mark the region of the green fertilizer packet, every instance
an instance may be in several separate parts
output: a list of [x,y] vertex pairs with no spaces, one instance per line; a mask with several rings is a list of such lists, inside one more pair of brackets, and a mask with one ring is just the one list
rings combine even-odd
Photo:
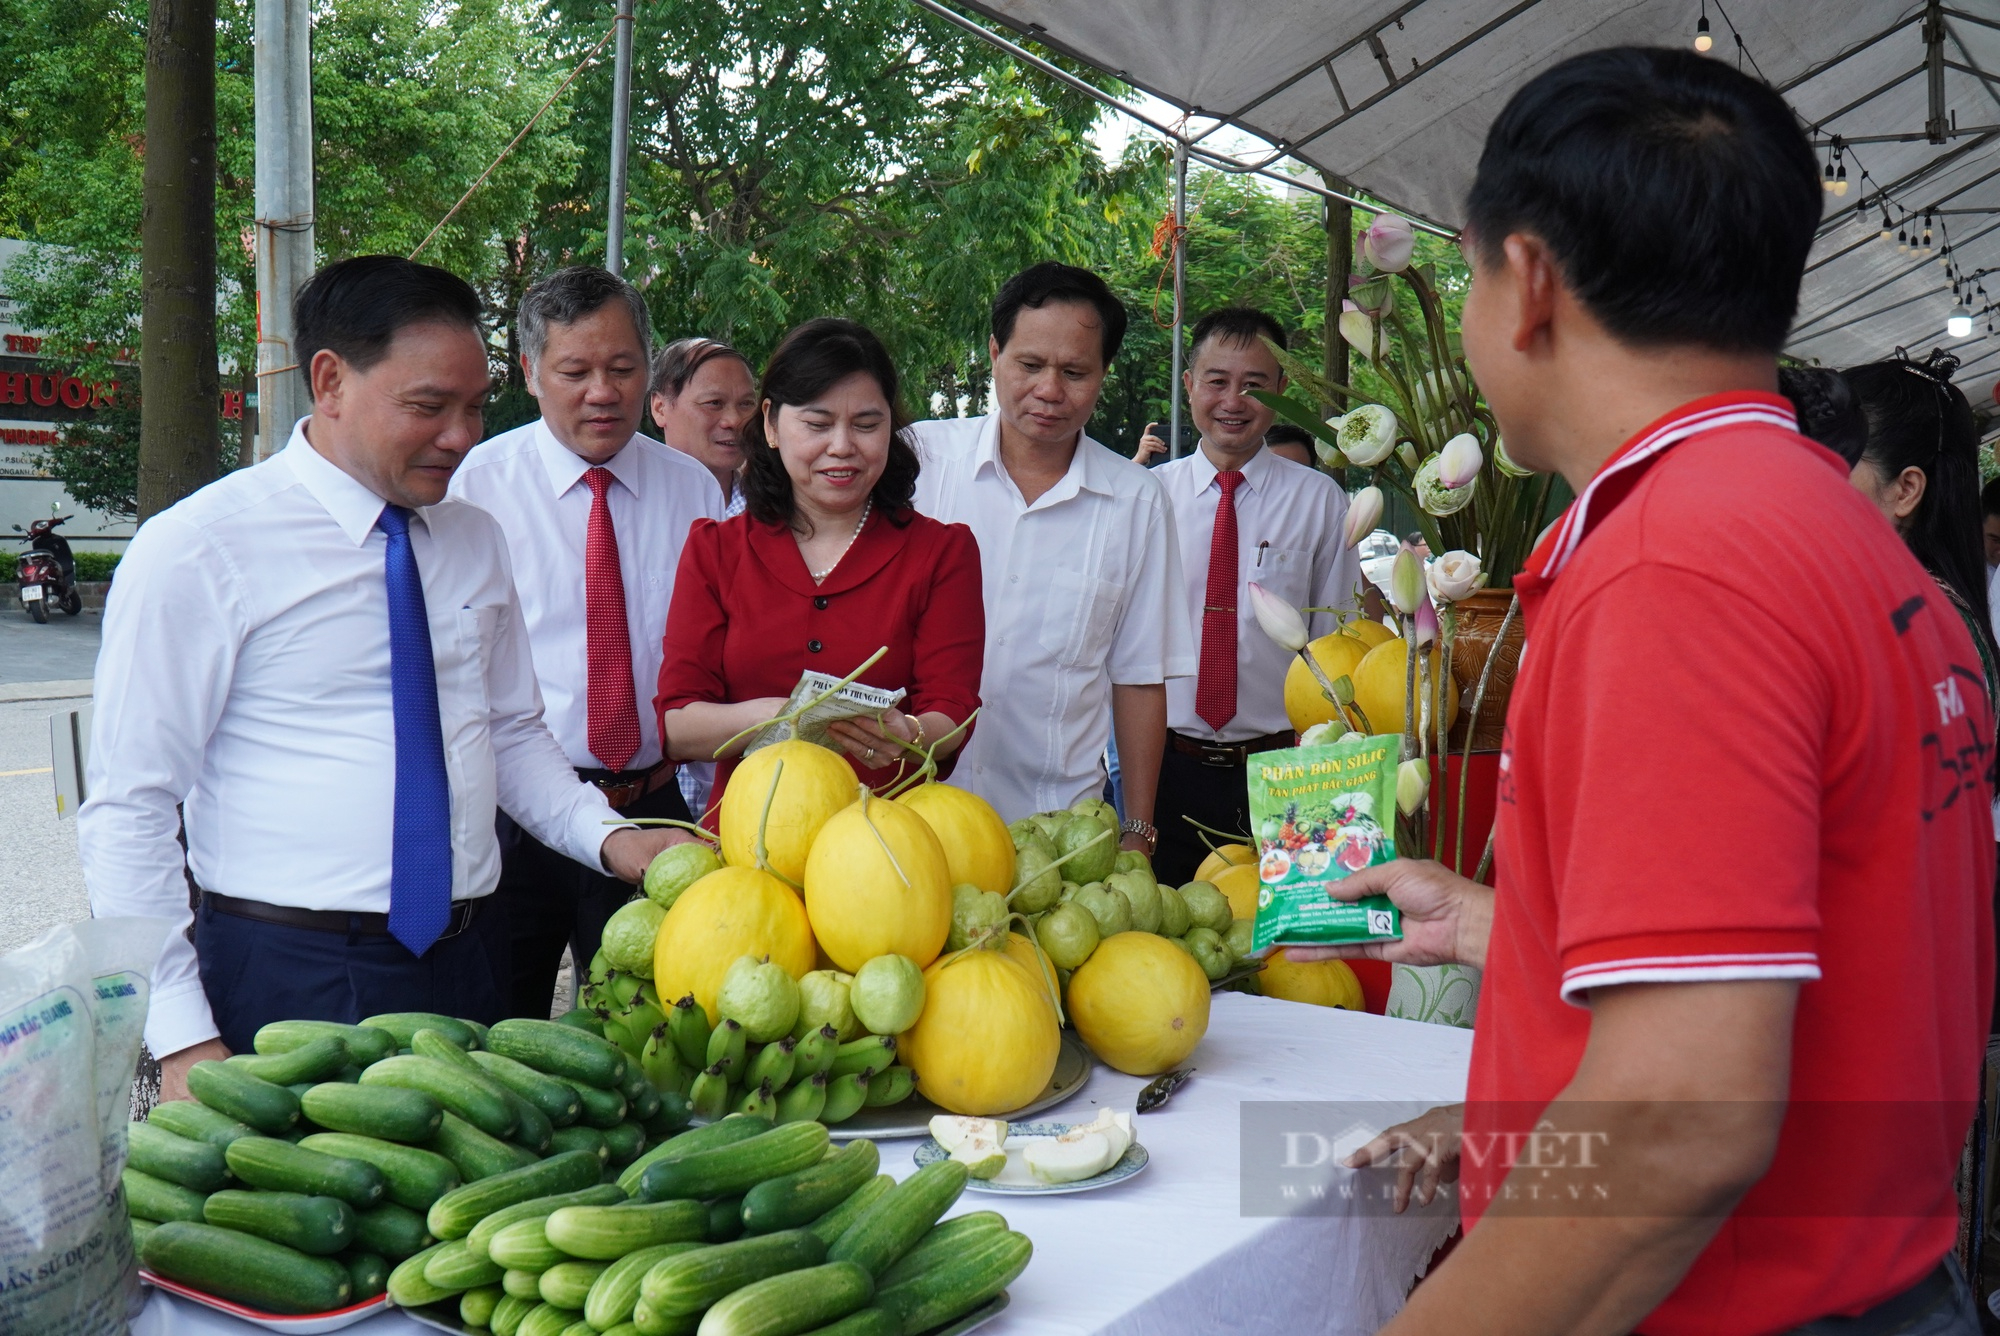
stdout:
[[1362,869],[1394,860],[1397,772],[1402,750],[1400,735],[1378,735],[1325,745],[1255,753],[1248,760],[1248,800],[1256,846],[1259,886],[1253,940],[1255,950],[1275,945],[1333,945],[1402,938],[1400,913],[1384,895],[1348,902],[1331,899],[1327,887]]

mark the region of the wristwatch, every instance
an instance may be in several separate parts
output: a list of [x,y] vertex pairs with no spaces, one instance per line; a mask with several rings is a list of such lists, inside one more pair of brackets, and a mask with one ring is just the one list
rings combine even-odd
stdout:
[[1146,841],[1146,852],[1149,857],[1156,851],[1159,835],[1157,828],[1150,823],[1136,819],[1127,819],[1121,823],[1120,830],[1122,834],[1136,835]]

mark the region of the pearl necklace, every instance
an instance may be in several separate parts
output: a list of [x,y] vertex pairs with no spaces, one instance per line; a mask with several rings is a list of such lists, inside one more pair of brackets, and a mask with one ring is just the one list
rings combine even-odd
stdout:
[[820,584],[836,569],[863,530],[872,510],[872,497],[866,502],[854,531],[832,564],[818,572],[808,572],[814,584]]

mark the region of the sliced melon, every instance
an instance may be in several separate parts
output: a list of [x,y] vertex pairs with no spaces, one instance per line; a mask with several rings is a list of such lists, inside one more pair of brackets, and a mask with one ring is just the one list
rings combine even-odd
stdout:
[[1000,1144],[985,1136],[972,1136],[961,1142],[951,1153],[949,1158],[966,1165],[972,1178],[984,1180],[996,1177],[1004,1168],[1007,1162],[1006,1152]]
[[1031,1142],[1024,1148],[1024,1160],[1032,1175],[1042,1182],[1054,1185],[1076,1182],[1093,1177],[1107,1169],[1116,1161],[1111,1140],[1104,1132],[1091,1128],[1079,1128],[1052,1140]]
[[1009,1130],[1009,1124],[1004,1120],[944,1114],[939,1114],[930,1119],[929,1130],[933,1138],[948,1152],[955,1151],[962,1142],[973,1137],[983,1137],[998,1146],[1004,1146]]

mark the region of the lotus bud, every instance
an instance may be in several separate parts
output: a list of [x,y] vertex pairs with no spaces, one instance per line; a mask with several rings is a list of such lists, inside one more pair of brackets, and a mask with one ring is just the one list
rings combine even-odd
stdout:
[[1412,643],[1419,649],[1427,648],[1436,642],[1439,631],[1439,621],[1435,607],[1429,598],[1421,598],[1412,616]]
[[1445,487],[1440,476],[1442,455],[1438,455],[1423,461],[1413,477],[1411,490],[1422,509],[1433,516],[1446,516],[1457,512],[1470,503],[1476,489],[1476,474],[1473,480],[1457,488]]
[[1503,475],[1515,478],[1522,478],[1533,476],[1533,471],[1522,467],[1513,460],[1506,450],[1503,439],[1496,437],[1494,441],[1494,457],[1496,466]]
[[1310,638],[1305,622],[1299,610],[1267,591],[1256,582],[1250,582],[1248,588],[1253,612],[1260,627],[1273,642],[1291,652],[1296,653],[1304,649]]
[[1483,462],[1483,456],[1477,439],[1469,433],[1460,433],[1448,441],[1439,455],[1439,477],[1441,485],[1452,491],[1465,486],[1477,477]]
[[1384,497],[1379,487],[1371,485],[1362,489],[1351,498],[1345,519],[1342,543],[1344,547],[1353,547],[1374,530],[1381,518],[1384,506]]
[[1343,301],[1343,308],[1338,320],[1338,330],[1344,341],[1364,356],[1372,359],[1375,355],[1375,331],[1372,317],[1351,301]]
[[1410,264],[1414,246],[1414,230],[1408,220],[1392,214],[1381,213],[1362,234],[1366,256],[1377,269],[1387,273],[1402,272]]
[[1413,549],[1405,543],[1397,552],[1392,565],[1390,577],[1389,600],[1398,612],[1407,616],[1413,614],[1420,603],[1428,603],[1424,593],[1425,582],[1422,563]]
[[1299,747],[1315,747],[1328,744],[1333,741],[1333,731],[1337,725],[1330,721],[1312,725],[1300,736]]
[[1378,320],[1385,319],[1395,310],[1395,296],[1392,281],[1387,275],[1378,275],[1371,278],[1351,277],[1348,298],[1354,302],[1360,310]]
[[1442,602],[1455,603],[1465,598],[1483,583],[1480,558],[1463,550],[1455,550],[1438,557],[1427,568],[1427,578],[1433,597]]
[[1400,763],[1397,771],[1396,798],[1399,811],[1406,817],[1412,816],[1424,803],[1428,796],[1430,781],[1429,765],[1423,758],[1414,758]]
[[[1344,469],[1349,461],[1339,448],[1315,437],[1313,441],[1313,449],[1318,462],[1324,467],[1330,469]],[[1337,435],[1342,420],[1340,416],[1327,419],[1327,425],[1333,428]]]
[[1414,443],[1409,441],[1404,441],[1398,445],[1396,452],[1399,459],[1413,472],[1420,468],[1421,458]]
[[1380,464],[1394,448],[1398,424],[1393,412],[1380,404],[1363,404],[1345,415],[1338,430],[1340,450],[1352,464],[1366,468]]

